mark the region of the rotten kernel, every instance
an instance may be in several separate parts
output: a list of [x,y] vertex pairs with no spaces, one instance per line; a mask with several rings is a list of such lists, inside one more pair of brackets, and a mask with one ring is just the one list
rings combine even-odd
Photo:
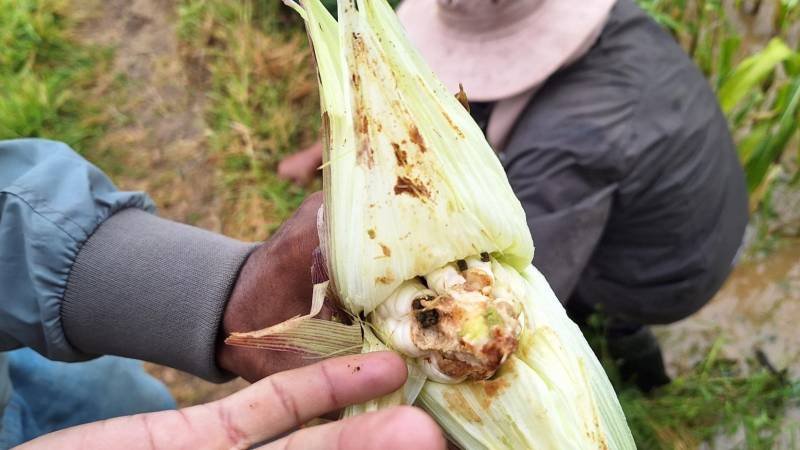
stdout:
[[459,271],[466,271],[468,267],[466,261],[462,259],[460,259],[456,261],[457,265]]
[[480,252],[481,261],[484,262],[489,262],[490,260],[490,256],[488,252],[482,252],[481,254]]
[[416,319],[420,324],[422,328],[426,328],[434,326],[438,323],[439,319],[439,312],[434,309],[430,310],[422,311],[416,314]]

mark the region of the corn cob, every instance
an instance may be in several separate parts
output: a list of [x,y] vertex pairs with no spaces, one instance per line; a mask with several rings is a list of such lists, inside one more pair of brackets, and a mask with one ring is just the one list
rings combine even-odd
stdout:
[[[318,0],[300,0],[299,4],[287,1],[304,19],[316,60],[319,79],[325,150],[323,167],[325,203],[321,242],[327,258],[331,283],[318,290],[311,314],[282,327],[232,337],[232,343],[332,354],[331,349],[371,351],[389,349],[404,355],[411,375],[403,390],[385,398],[347,409],[346,416],[399,404],[417,402],[441,424],[451,440],[464,448],[627,449],[636,448],[611,384],[577,326],[570,321],[543,276],[531,264],[535,247],[523,212],[492,149],[459,100],[445,89],[409,42],[386,0],[340,0],[337,23]],[[354,326],[322,324],[312,318],[326,289],[357,321]],[[355,336],[352,327],[361,327],[362,337],[348,345],[341,342],[343,335]],[[344,330],[332,348],[331,339],[335,325]],[[317,329],[316,339],[302,338]]]

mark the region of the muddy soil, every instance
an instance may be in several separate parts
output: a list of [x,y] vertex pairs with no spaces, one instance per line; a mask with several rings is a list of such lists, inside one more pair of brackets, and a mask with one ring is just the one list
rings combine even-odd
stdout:
[[710,303],[698,313],[680,322],[656,329],[665,352],[665,358],[673,375],[683,373],[705,357],[710,346],[718,339],[722,339],[721,357],[739,361],[745,370],[755,363],[756,349],[762,350],[777,369],[787,368],[792,378],[800,377],[800,333],[796,332],[800,324],[800,240],[784,242],[778,249],[763,257],[755,257],[739,265],[721,290]]
[[[716,342],[721,342],[719,357],[737,362],[744,373],[764,365],[755,354],[759,350],[765,354],[768,362],[775,370],[786,371],[791,380],[800,378],[800,333],[796,332],[800,324],[800,240],[784,241],[778,249],[765,256],[754,257],[740,264],[734,271],[722,289],[707,306],[698,313],[680,322],[656,329],[670,374],[676,376],[686,372],[706,357],[711,346]],[[776,448],[785,449],[795,448],[800,439],[800,408],[791,405],[784,414],[781,436]],[[701,450],[723,450],[747,448],[746,436],[741,428],[733,434],[721,433],[711,442],[702,444]]]
[[[77,5],[87,17],[79,36],[89,42],[115,48],[111,79],[123,76],[122,88],[112,88],[100,94],[108,97],[108,113],[116,118],[115,125],[100,143],[98,154],[88,156],[102,166],[108,161],[114,161],[105,167],[120,189],[146,191],[154,200],[161,216],[215,231],[220,229],[220,203],[215,194],[215,164],[206,145],[202,91],[193,91],[191,80],[198,80],[197,70],[181,59],[175,27],[177,2],[168,0],[111,0],[100,3],[90,2]],[[222,385],[215,385],[179,371],[147,363],[146,370],[166,382],[180,405],[196,404],[221,397],[246,385],[242,380]]]

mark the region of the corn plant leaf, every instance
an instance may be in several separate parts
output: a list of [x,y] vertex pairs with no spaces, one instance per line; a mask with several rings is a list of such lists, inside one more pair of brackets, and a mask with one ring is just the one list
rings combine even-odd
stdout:
[[742,165],[745,167],[752,158],[756,151],[768,137],[771,123],[766,121],[754,126],[747,135],[742,138],[738,144],[737,148],[739,159]]
[[728,80],[731,74],[733,61],[737,52],[741,45],[741,37],[737,36],[728,36],[725,37],[719,50],[719,55],[716,60],[718,64],[716,70],[718,76],[716,88],[720,89],[724,83]]
[[769,76],[777,66],[793,54],[792,50],[780,39],[774,37],[764,49],[741,62],[720,88],[718,95],[723,111],[728,115],[750,91]]
[[800,110],[800,79],[796,79],[779,92],[779,98],[776,104],[782,112],[775,120],[775,129],[766,139],[762,140],[759,146],[749,155],[745,166],[748,188],[753,193],[766,178],[767,173],[771,165],[775,163],[781,156],[798,127],[798,114]]

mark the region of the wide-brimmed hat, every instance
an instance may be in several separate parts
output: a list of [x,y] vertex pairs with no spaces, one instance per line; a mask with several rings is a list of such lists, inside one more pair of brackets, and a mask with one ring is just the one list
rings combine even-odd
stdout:
[[603,25],[615,0],[405,0],[398,9],[398,14],[410,37],[434,71],[450,90],[457,91],[462,82],[470,100],[489,101],[510,97],[539,84],[570,60]]

